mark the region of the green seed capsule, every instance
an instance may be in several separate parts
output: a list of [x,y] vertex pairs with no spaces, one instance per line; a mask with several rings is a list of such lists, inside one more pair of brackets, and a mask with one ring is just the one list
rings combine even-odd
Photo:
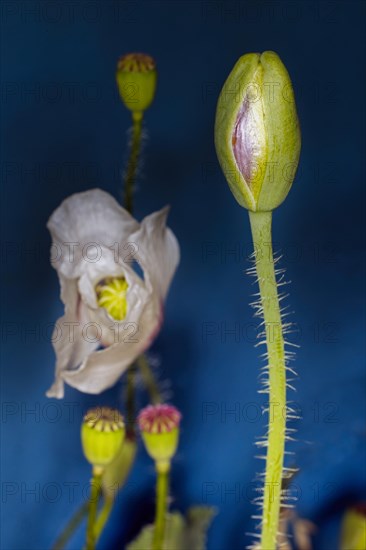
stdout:
[[294,179],[299,159],[301,144],[300,131],[292,85],[287,70],[276,53],[269,51],[260,54],[246,54],[239,59],[225,83],[218,101],[215,126],[215,142],[218,158],[222,169],[232,191],[239,204],[252,211],[271,211],[281,204],[288,194]]
[[151,56],[140,53],[131,53],[123,56],[119,59],[117,66],[116,79],[121,99],[127,108],[134,113],[141,114],[150,106],[155,96],[157,79],[157,74],[155,61]]
[[144,408],[140,413],[138,417],[138,422],[146,450],[153,460],[163,468],[169,467],[170,462],[177,450],[179,439],[179,426],[181,418],[181,414],[175,407],[165,404],[159,404],[154,406],[150,405]]
[[111,462],[116,456],[124,440],[125,434],[125,427],[122,416],[118,410],[107,407],[102,407],[89,410],[83,420],[81,431],[81,437],[84,454],[88,461],[96,468],[102,469]]

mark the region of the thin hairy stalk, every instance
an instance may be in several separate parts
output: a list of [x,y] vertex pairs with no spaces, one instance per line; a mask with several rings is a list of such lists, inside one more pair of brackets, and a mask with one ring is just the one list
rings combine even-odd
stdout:
[[[133,210],[133,204],[134,186],[141,148],[142,126],[143,114],[139,112],[137,113],[133,112],[132,115],[133,124],[132,129],[132,138],[126,172],[124,176],[124,205],[127,211],[132,214]],[[132,364],[127,371],[127,379],[126,402],[128,429],[132,432],[134,431],[135,411],[135,372],[134,367]]]
[[78,508],[65,527],[53,545],[51,550],[63,550],[63,549],[76,530],[87,515],[89,508],[89,502],[85,502]]
[[99,496],[101,488],[101,480],[102,476],[100,471],[93,471],[93,476],[91,482],[91,493],[90,497],[88,518],[86,538],[86,543],[85,550],[94,550],[96,542],[95,529],[95,525],[96,521],[97,511]]
[[141,148],[142,134],[142,113],[132,113],[133,124],[132,129],[132,139],[130,148],[130,152],[124,179],[124,187],[125,197],[124,199],[125,207],[131,214],[133,210],[133,202],[134,186]]
[[135,381],[136,376],[135,368],[135,364],[132,364],[127,371],[127,375],[126,398],[125,400],[126,404],[126,412],[127,430],[130,434],[134,434],[135,416],[135,396],[136,398]]
[[286,376],[285,353],[283,330],[273,257],[271,228],[272,212],[249,212],[253,240],[256,271],[260,293],[261,312],[264,319],[268,360],[269,418],[268,437],[265,443],[267,447],[265,479],[263,501],[260,550],[275,550],[278,531],[281,501],[281,489],[283,470],[286,423]]
[[162,398],[158,386],[151,368],[147,359],[146,355],[141,355],[137,360],[137,365],[139,369],[145,386],[149,394],[152,404],[158,404],[162,402]]
[[159,469],[159,464],[157,464],[157,472],[156,495],[156,510],[152,550],[163,550],[165,524],[167,508],[169,477],[169,468],[165,467]]

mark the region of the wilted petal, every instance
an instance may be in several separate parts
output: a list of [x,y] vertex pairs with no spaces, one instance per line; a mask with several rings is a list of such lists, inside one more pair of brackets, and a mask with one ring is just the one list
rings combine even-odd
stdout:
[[96,262],[89,262],[85,267],[78,283],[80,293],[84,302],[87,306],[95,309],[98,308],[97,299],[95,288],[98,283],[103,279],[107,277],[118,277],[124,275],[124,267],[116,259],[113,251],[105,247],[101,247],[100,252],[100,259]]
[[155,335],[158,331],[161,323],[161,311],[160,306],[155,300],[151,300],[145,307],[138,324],[130,323],[118,323],[121,330],[116,330],[115,335],[118,342],[103,350],[92,353],[82,364],[79,369],[72,371],[63,371],[62,375],[64,380],[70,385],[85,393],[97,394],[114,385],[120,377],[134,361],[150,344]]
[[146,283],[151,285],[154,290],[158,292],[161,299],[164,300],[180,258],[179,246],[176,238],[172,231],[166,226],[166,222],[170,207],[166,207],[161,210],[145,217],[141,224],[140,229],[130,236],[129,241],[135,243],[137,248],[136,257],[138,261],[143,269]]
[[98,343],[89,341],[83,336],[83,331],[88,321],[87,312],[85,307],[79,297],[77,281],[68,279],[60,275],[61,293],[61,298],[65,306],[65,314],[57,320],[52,338],[53,345],[56,355],[55,380],[53,384],[47,393],[47,397],[53,397],[62,398],[64,394],[64,386],[62,373],[67,369],[72,369],[78,366],[86,356],[93,352],[98,347]]
[[[62,299],[65,305],[65,315],[56,323],[54,345],[57,358],[55,382],[47,396],[63,397],[63,381],[86,393],[99,393],[114,384],[139,355],[149,347],[159,330],[162,322],[162,304],[179,260],[179,246],[173,233],[166,226],[167,208],[146,217],[140,225],[109,195],[99,189],[74,195],[68,199],[53,213],[48,224],[57,252],[62,251],[53,262],[58,272],[62,288]],[[123,321],[114,320],[105,309],[99,306],[95,287],[105,279],[124,277],[127,283],[126,300],[126,315]],[[131,247],[144,272],[143,280],[128,261],[132,259]],[[94,260],[85,248],[94,244],[97,254]],[[109,348],[95,352],[100,344]],[[51,253],[55,258],[55,249]]]
[[[115,343],[116,339],[115,333],[118,327],[130,323],[138,324],[147,303],[154,300],[158,303],[158,297],[152,297],[152,291],[147,289],[144,282],[134,271],[128,264],[120,265],[114,264],[104,271],[99,270],[99,265],[95,264],[88,269],[79,280],[79,291],[83,301],[88,306],[88,315],[91,320],[97,324],[101,332],[101,343],[105,346],[109,346]],[[97,305],[95,287],[101,279],[110,276],[117,277],[122,276],[126,279],[128,286],[126,298],[127,300],[127,311],[126,316],[122,323],[111,318],[105,309]]]
[[119,250],[128,240],[129,235],[138,229],[139,225],[129,213],[119,205],[111,195],[99,189],[94,189],[89,191],[75,194],[66,199],[52,214],[47,225],[53,240],[52,258],[55,268],[69,278],[73,278],[79,276],[87,265],[93,262],[94,257],[99,259],[101,247],[114,247],[118,254]]

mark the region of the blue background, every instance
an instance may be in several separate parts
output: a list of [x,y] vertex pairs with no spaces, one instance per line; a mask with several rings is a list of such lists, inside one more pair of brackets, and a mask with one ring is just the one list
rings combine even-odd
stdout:
[[[254,530],[251,484],[263,467],[253,443],[265,431],[265,418],[258,413],[264,401],[258,394],[259,350],[254,347],[253,312],[248,303],[257,288],[245,272],[251,247],[247,213],[236,204],[217,164],[213,141],[213,125],[218,92],[237,58],[245,52],[270,50],[278,51],[294,82],[303,139],[300,167],[290,195],[274,215],[274,239],[290,282],[288,303],[298,330],[290,339],[300,345],[296,356],[297,393],[292,395],[303,415],[296,423],[298,443],[289,446],[301,471],[295,481],[299,493],[297,512],[319,525],[313,548],[317,550],[336,550],[341,516],[346,507],[365,498],[365,414],[364,231],[364,128],[365,58],[362,46],[364,3],[355,1],[237,2],[153,1],[36,1],[2,2],[2,284],[3,303],[2,338],[2,546],[3,550],[47,549],[84,496],[90,471],[80,452],[79,423],[89,404],[121,403],[122,384],[97,399],[68,388],[63,402],[50,401],[43,396],[53,377],[54,354],[49,340],[52,325],[62,311],[57,277],[48,260],[50,240],[45,224],[51,213],[67,195],[98,186],[121,198],[120,172],[125,161],[129,115],[118,99],[113,76],[117,57],[129,51],[146,51],[156,58],[159,70],[158,93],[145,121],[148,134],[134,212],[138,218],[171,203],[170,224],[181,243],[182,259],[167,302],[165,326],[151,350],[158,359],[160,380],[170,382],[171,398],[184,414],[179,454],[175,460],[172,483],[173,508],[184,510],[191,504],[216,505],[219,513],[209,533],[208,549],[242,548],[252,540],[245,534]],[[120,547],[153,517],[154,475],[151,462],[142,448],[125,492],[121,496],[99,546],[105,549]],[[85,531],[80,529],[69,548],[81,548]],[[236,335],[224,332],[236,328]]]

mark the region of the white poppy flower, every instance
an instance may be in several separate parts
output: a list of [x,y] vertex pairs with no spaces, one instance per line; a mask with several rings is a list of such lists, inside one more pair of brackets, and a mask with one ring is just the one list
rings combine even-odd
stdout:
[[[95,189],[68,197],[51,216],[47,225],[52,237],[51,261],[58,274],[61,287],[61,298],[65,306],[65,313],[56,323],[52,339],[56,355],[55,382],[47,393],[49,397],[63,398],[65,382],[83,392],[96,394],[114,385],[121,375],[136,358],[149,347],[162,325],[164,301],[179,260],[179,246],[173,232],[165,225],[169,209],[165,208],[146,217],[140,224],[107,193],[99,189]],[[133,260],[137,262],[143,273],[143,278],[133,269]],[[101,344],[105,348],[98,351]]]

